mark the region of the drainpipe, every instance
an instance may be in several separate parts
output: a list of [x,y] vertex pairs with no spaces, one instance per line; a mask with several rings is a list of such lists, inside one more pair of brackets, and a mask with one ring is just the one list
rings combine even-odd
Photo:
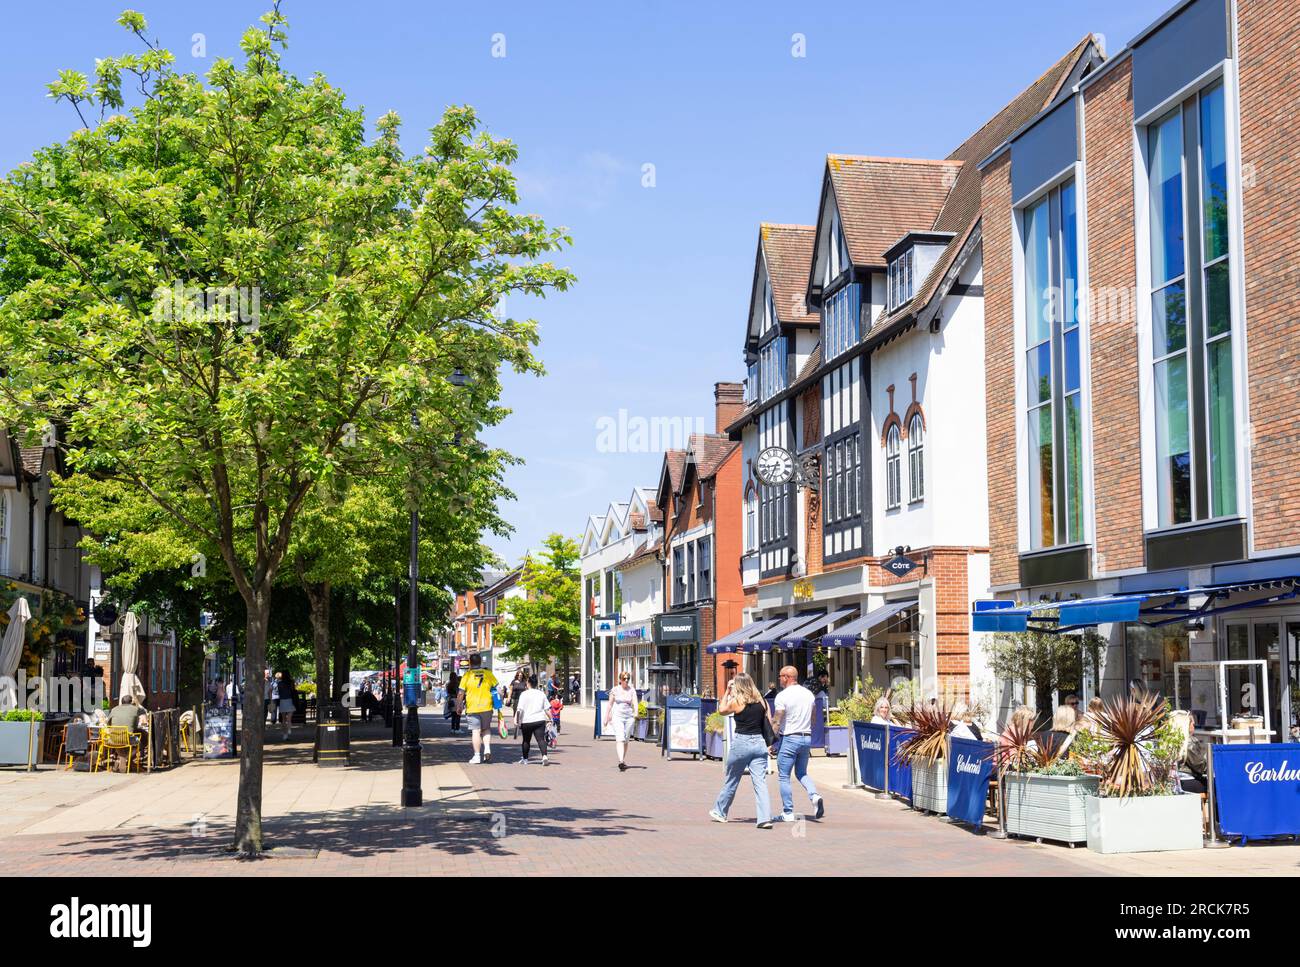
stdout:
[[34,585],[35,581],[34,567],[35,555],[35,537],[34,530],[36,497],[34,485],[29,482],[28,491],[29,510],[28,531],[29,539],[27,577]]

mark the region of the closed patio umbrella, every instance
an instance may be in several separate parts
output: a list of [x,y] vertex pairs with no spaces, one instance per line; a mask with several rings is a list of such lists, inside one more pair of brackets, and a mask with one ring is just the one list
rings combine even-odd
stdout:
[[[25,628],[31,616],[30,608],[26,598],[19,596],[8,612],[10,620],[0,644],[0,676],[12,680],[21,659],[25,637]],[[17,707],[17,689],[10,681],[6,681],[0,695],[0,708],[7,709]]]
[[123,619],[123,628],[121,646],[122,672],[120,694],[134,696],[138,704],[142,705],[146,692],[137,674],[139,662],[139,652],[137,632],[138,620],[134,612],[128,612]]

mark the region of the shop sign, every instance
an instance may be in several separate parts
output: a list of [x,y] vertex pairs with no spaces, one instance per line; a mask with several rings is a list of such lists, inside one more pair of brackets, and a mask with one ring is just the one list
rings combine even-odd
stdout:
[[645,638],[647,629],[643,626],[633,628],[620,630],[616,633],[618,641],[639,641]]
[[900,554],[885,562],[881,565],[883,569],[897,577],[904,577],[917,567],[917,563],[904,555]]
[[675,695],[668,698],[665,709],[666,720],[665,725],[667,749],[669,753],[677,752],[693,754],[702,753],[702,707],[699,697],[683,695]]
[[1295,808],[1300,792],[1300,743],[1280,743],[1276,744],[1213,745],[1212,751],[1218,821],[1225,836],[1243,836],[1243,841],[1253,838],[1300,834],[1300,811]]
[[614,634],[616,632],[618,621],[617,617],[606,616],[593,618],[594,633],[598,635]]
[[661,643],[677,641],[693,642],[699,640],[699,634],[698,613],[693,612],[684,614],[662,614],[655,617],[654,622],[654,641]]
[[93,646],[93,657],[97,659],[108,658],[111,653],[111,647],[110,642],[102,639],[95,639]]
[[953,819],[975,826],[982,825],[992,769],[993,744],[968,739],[950,738],[949,743],[947,769],[947,815]]

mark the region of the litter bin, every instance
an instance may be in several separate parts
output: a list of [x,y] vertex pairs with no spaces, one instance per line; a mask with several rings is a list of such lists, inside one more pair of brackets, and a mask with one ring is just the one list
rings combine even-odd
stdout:
[[315,758],[318,765],[323,767],[334,766],[345,766],[349,765],[350,735],[349,710],[341,705],[332,704],[322,706],[319,717]]

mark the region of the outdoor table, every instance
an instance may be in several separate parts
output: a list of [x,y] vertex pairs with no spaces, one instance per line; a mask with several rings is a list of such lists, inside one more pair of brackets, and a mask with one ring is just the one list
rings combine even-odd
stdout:
[[1230,729],[1197,730],[1195,734],[1199,736],[1205,736],[1214,741],[1224,744],[1250,744],[1255,737],[1269,742],[1277,734],[1275,730],[1253,729]]

